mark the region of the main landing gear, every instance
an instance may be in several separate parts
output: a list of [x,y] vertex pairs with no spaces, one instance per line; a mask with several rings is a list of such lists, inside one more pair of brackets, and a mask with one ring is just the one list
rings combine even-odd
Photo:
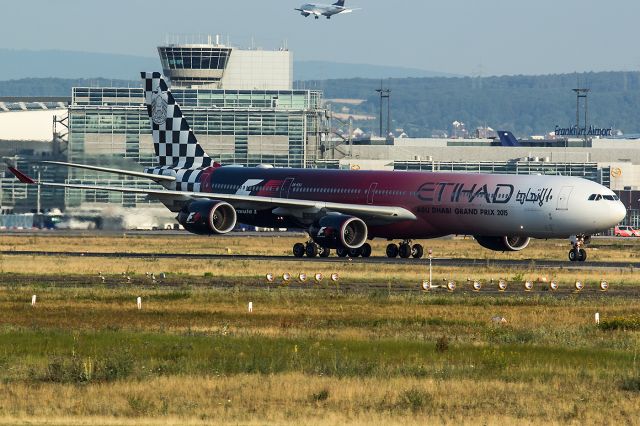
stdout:
[[[331,249],[319,245],[312,241],[305,243],[297,243],[293,245],[293,253],[295,257],[300,258],[306,256],[310,258],[320,257],[323,258],[329,257],[331,253]],[[366,243],[359,248],[355,249],[340,248],[336,249],[336,254],[340,257],[362,257],[367,258],[371,256],[372,250],[370,244]]]
[[570,261],[575,262],[582,262],[586,261],[587,257],[586,251],[582,246],[589,244],[591,236],[578,235],[580,236],[571,237],[572,248],[569,252],[568,257]]
[[386,253],[387,257],[392,258],[398,257],[406,259],[412,257],[417,259],[422,258],[424,254],[424,250],[422,245],[418,244],[411,245],[411,240],[406,240],[401,243],[397,245],[393,243],[389,244],[386,249]]

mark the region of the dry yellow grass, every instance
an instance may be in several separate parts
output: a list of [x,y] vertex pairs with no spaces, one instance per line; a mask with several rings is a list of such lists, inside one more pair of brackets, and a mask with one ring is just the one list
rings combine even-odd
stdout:
[[[475,381],[464,380],[328,378],[296,374],[284,374],[275,376],[243,375],[228,377],[170,377],[144,381],[81,386],[47,384],[34,387],[14,384],[0,386],[0,406],[12,408],[4,411],[0,423],[11,424],[213,424],[300,424],[305,425],[328,424],[395,424],[399,425],[446,424],[636,424],[638,410],[637,397],[616,390],[608,383],[597,381],[587,384],[577,378],[581,372],[575,372],[576,380],[548,384],[528,383],[509,383],[497,380]],[[326,399],[317,400],[322,391],[326,391]]]

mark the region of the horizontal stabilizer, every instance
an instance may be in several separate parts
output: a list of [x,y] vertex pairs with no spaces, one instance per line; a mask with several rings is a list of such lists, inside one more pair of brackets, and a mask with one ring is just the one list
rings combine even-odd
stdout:
[[10,166],[8,166],[8,170],[13,174],[15,175],[18,180],[22,183],[29,184],[34,184],[37,182],[31,178],[14,167]]

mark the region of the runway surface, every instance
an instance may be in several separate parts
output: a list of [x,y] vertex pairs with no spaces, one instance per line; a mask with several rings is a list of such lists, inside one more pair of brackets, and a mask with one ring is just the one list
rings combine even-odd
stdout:
[[[215,254],[163,253],[100,252],[72,252],[50,251],[0,251],[1,256],[40,256],[63,257],[105,258],[136,259],[184,259],[207,260],[242,261],[304,262],[325,263],[357,263],[414,265],[419,264],[428,265],[428,259],[402,259],[398,258],[392,259],[385,257],[355,258],[341,258],[337,257],[321,258],[297,258],[288,256],[241,255],[237,254],[225,255]],[[461,258],[434,258],[432,261],[434,266],[465,267],[488,267],[522,269],[538,268],[549,269],[607,269],[640,268],[640,263],[618,262],[572,262],[561,260],[505,260]]]

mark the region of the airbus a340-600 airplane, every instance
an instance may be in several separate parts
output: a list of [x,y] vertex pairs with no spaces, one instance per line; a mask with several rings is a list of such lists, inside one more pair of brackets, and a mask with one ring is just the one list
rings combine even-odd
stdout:
[[312,15],[318,20],[320,16],[324,16],[328,19],[335,15],[340,14],[350,13],[357,9],[351,9],[345,7],[345,0],[338,0],[337,2],[331,5],[321,4],[305,4],[295,9],[300,12],[303,16],[307,17]]
[[165,188],[154,190],[41,182],[37,182],[10,166],[10,170],[24,183],[50,186],[146,194],[157,199],[177,215],[178,222],[188,231],[198,234],[224,234],[233,230],[237,222],[263,227],[305,229],[310,237],[309,241],[293,245],[293,254],[298,257],[328,256],[332,248],[341,256],[371,256],[371,247],[367,241],[376,238],[403,241],[387,245],[386,255],[390,257],[422,257],[424,248],[411,240],[432,238],[453,234],[474,236],[481,246],[494,251],[518,251],[524,249],[532,238],[569,238],[572,243],[569,260],[585,261],[586,253],[583,247],[593,235],[617,225],[626,215],[625,207],[611,190],[594,182],[575,177],[384,171],[319,170],[260,167],[225,167],[213,161],[202,149],[160,73],[142,73],[158,166],[138,172],[67,163],[61,165],[151,179]]

